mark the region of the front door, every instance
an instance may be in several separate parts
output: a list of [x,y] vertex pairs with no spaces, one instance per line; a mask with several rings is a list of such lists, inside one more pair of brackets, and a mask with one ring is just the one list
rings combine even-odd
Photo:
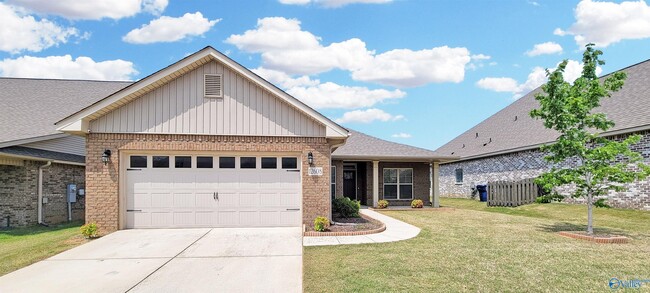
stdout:
[[353,200],[357,200],[357,196],[356,192],[357,190],[356,183],[356,170],[344,170],[343,173],[343,195]]

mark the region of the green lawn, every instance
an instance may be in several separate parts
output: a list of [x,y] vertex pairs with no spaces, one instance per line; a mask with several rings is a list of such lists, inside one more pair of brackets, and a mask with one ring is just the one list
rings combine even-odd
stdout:
[[[599,244],[557,236],[556,231],[585,229],[586,217],[586,206],[562,204],[535,204],[514,208],[488,208],[479,202],[462,199],[443,199],[441,204],[448,209],[425,211],[386,211],[382,213],[420,227],[422,231],[418,237],[405,241],[391,243],[318,247],[306,247],[304,251],[304,288],[306,292],[375,292],[380,291],[441,292],[583,292],[610,291],[608,282],[613,276],[622,279],[650,279],[650,212],[613,209],[595,209],[596,232],[622,234],[632,238],[630,244]],[[642,287],[641,292],[650,292],[650,283]]]
[[72,223],[50,227],[35,226],[33,227],[7,230],[0,230],[0,276],[21,268],[54,255],[87,241],[81,236],[79,228],[81,225],[80,221]]

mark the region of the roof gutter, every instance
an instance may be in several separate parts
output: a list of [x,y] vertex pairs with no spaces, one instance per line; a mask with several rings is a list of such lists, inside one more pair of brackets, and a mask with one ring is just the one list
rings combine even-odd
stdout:
[[56,160],[44,158],[27,156],[11,154],[7,153],[0,152],[0,156],[9,157],[26,160],[37,161],[41,161],[46,162],[46,161],[54,163],[61,164],[80,166],[85,166],[85,163],[74,162],[68,161]]

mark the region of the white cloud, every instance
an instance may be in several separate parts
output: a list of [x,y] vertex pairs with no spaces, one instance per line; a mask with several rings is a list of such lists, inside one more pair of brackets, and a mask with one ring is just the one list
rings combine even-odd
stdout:
[[482,54],[474,54],[476,55],[471,55],[471,60],[487,60],[491,59],[491,56]]
[[411,138],[412,136],[411,134],[405,133],[399,133],[391,135],[393,138]]
[[531,57],[536,56],[548,54],[557,54],[562,53],[563,49],[560,45],[554,42],[544,42],[546,43],[535,44],[533,48],[525,53],[527,55]]
[[577,6],[575,10],[575,17],[576,21],[567,30],[557,29],[553,32],[557,35],[573,35],[576,42],[579,46],[583,46],[588,43],[594,43],[598,46],[603,47],[628,39],[642,39],[650,37],[650,6],[644,1],[627,1],[619,3],[607,2],[599,2],[588,0],[583,0]]
[[511,78],[503,77],[488,77],[480,79],[477,83],[477,86],[481,88],[491,90],[497,92],[516,92],[519,86],[517,81]]
[[296,78],[294,78],[287,74],[283,72],[269,69],[261,67],[251,70],[268,81],[285,89],[296,87],[305,86],[316,86],[320,84],[320,80],[313,80],[308,76],[304,75]]
[[65,0],[9,0],[10,3],[24,7],[35,12],[43,14],[56,15],[69,19],[78,20],[98,20],[103,18],[118,19],[133,16],[143,11],[158,15],[166,8],[169,0],[95,0],[91,1]]
[[375,56],[372,61],[363,67],[352,72],[352,78],[356,80],[376,82],[380,84],[389,85],[400,87],[410,87],[421,86],[429,83],[460,82],[464,79],[465,69],[465,65],[470,62],[470,58],[469,51],[465,48],[452,48],[444,46],[426,50],[414,51],[407,49],[399,49],[386,52]]
[[73,79],[110,80],[131,80],[137,73],[132,62],[126,61],[120,59],[97,62],[88,57],[81,56],[73,60],[69,54],[62,56],[56,56],[40,57],[24,56],[14,59],[5,59],[0,62],[0,72],[2,76],[13,77],[50,78]]
[[344,86],[330,82],[326,82],[315,86],[299,86],[287,89],[286,92],[299,99],[310,106],[317,109],[332,108],[340,108],[349,109],[374,106],[375,104],[404,97],[406,93],[397,89],[392,91],[384,89],[370,89],[365,87],[349,86]]
[[163,16],[157,19],[153,20],[148,24],[143,25],[139,28],[131,31],[122,38],[125,42],[137,44],[147,44],[161,42],[172,42],[184,39],[188,37],[197,36],[201,36],[212,28],[221,19],[211,20],[204,17],[199,11],[195,13],[187,13],[180,17],[176,18],[167,16]]
[[553,32],[553,34],[559,36],[563,36],[567,35],[567,32],[559,28],[556,28]]
[[261,53],[262,63],[265,68],[282,71],[291,74],[316,74],[336,69],[345,70],[351,72],[353,80],[368,81],[386,85],[410,87],[436,82],[458,82],[463,81],[465,66],[471,59],[469,52],[466,48],[450,48],[446,46],[416,51],[405,49],[394,50],[379,54],[367,49],[365,44],[362,40],[355,38],[325,46],[321,44],[321,38],[301,29],[299,20],[293,19],[288,19],[280,17],[271,17],[258,20],[256,29],[249,30],[239,35],[232,35],[225,41],[234,45],[241,50],[253,53]]
[[324,7],[331,8],[336,8],[344,6],[351,4],[380,4],[389,3],[394,0],[279,0],[279,2],[283,4],[294,5],[305,5],[313,3]]
[[42,50],[59,44],[66,43],[70,37],[79,35],[78,31],[74,28],[60,26],[55,23],[45,19],[36,20],[33,16],[24,14],[20,10],[0,2],[0,50],[14,54],[23,51],[27,51],[38,52]]
[[382,110],[374,108],[364,110],[357,110],[344,113],[342,117],[335,120],[335,122],[340,123],[348,123],[352,122],[365,123],[370,123],[374,121],[382,121],[384,122],[401,120],[404,119],[404,115],[394,115],[387,113]]
[[[516,80],[506,77],[489,77],[481,79],[477,82],[477,86],[481,88],[497,92],[509,92],[513,94],[513,98],[517,99],[542,85],[547,81],[546,72],[542,67],[535,67],[528,76],[526,81],[520,85]],[[583,66],[580,62],[569,59],[564,74],[564,80],[572,84],[581,75]],[[599,75],[602,73],[602,68],[597,67],[596,74]],[[551,71],[556,70],[553,67]]]

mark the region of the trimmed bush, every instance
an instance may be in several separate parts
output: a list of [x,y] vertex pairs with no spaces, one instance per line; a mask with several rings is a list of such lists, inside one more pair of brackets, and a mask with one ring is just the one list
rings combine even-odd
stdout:
[[418,199],[411,201],[411,207],[414,208],[423,208],[424,204],[422,200]]
[[82,235],[86,238],[97,238],[98,236],[98,228],[96,224],[97,223],[91,222],[80,227],[82,228],[80,228]]
[[535,201],[537,203],[550,203],[555,201],[557,202],[561,202],[564,198],[565,197],[561,195],[554,193],[556,194],[549,194],[537,197]]
[[598,208],[611,208],[611,206],[604,202],[607,200],[603,198],[596,200],[593,205]]
[[330,224],[329,220],[325,217],[320,217],[320,216],[316,218],[314,222],[314,230],[316,231],[323,232],[327,230],[329,228]]
[[389,206],[389,202],[386,200],[379,200],[377,204],[377,208],[379,209],[383,209],[388,207]]
[[333,214],[338,214],[342,218],[358,218],[359,216],[360,202],[355,200],[351,200],[345,196],[341,198],[337,198],[333,200],[332,205],[332,210]]

